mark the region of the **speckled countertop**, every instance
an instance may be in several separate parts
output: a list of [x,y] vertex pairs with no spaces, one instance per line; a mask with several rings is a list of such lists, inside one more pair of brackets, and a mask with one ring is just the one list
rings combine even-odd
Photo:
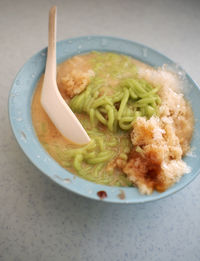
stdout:
[[60,261],[64,260],[71,261],[119,261],[162,261],[200,261],[200,175],[190,185],[178,193],[168,198],[156,202],[138,205],[121,205],[105,204],[80,197],[69,192],[55,184],[34,167],[25,156],[14,139],[9,124],[7,108],[7,99],[10,86],[17,72],[29,57],[47,45],[47,28],[48,10],[55,2],[58,7],[58,40],[76,36],[96,34],[117,36],[140,42],[156,49],[165,54],[183,66],[196,82],[200,83],[200,1],[196,0],[150,0],[100,0],[73,0],[58,1],[48,0],[17,0],[0,0],[0,59],[1,63],[0,78],[0,118],[1,122],[0,133],[0,261]]

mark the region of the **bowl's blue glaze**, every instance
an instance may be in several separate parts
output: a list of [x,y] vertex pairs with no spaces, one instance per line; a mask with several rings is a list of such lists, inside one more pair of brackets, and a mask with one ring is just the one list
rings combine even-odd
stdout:
[[[59,63],[76,54],[88,52],[93,50],[117,52],[132,56],[150,65],[157,67],[166,64],[178,72],[184,80],[184,92],[186,97],[191,103],[195,119],[195,128],[191,146],[194,153],[183,158],[191,168],[191,173],[185,175],[179,182],[163,193],[159,193],[155,192],[149,196],[139,194],[138,189],[126,187],[124,188],[104,186],[87,181],[72,174],[63,168],[48,155],[39,142],[33,129],[31,117],[31,103],[34,90],[38,80],[44,71],[46,60],[46,54],[47,50],[43,49],[26,62],[17,75],[10,92],[9,101],[9,115],[12,128],[16,138],[23,151],[32,162],[36,166],[46,175],[54,181],[69,190],[86,197],[99,200],[97,192],[102,190],[107,192],[107,197],[103,200],[107,202],[126,203],[139,203],[151,201],[165,197],[181,189],[191,182],[198,174],[200,170],[200,162],[198,158],[200,154],[200,115],[199,111],[200,95],[200,90],[196,83],[178,66],[172,61],[163,55],[152,49],[140,44],[126,40],[117,38],[101,36],[89,36],[65,40],[57,43],[57,62]],[[125,199],[120,199],[119,194],[123,190],[125,194]]]

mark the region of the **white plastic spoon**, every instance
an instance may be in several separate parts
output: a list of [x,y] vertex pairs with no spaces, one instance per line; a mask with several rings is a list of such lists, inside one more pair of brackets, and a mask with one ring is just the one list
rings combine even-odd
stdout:
[[62,97],[58,89],[56,79],[56,5],[50,9],[49,14],[49,22],[48,45],[48,51],[46,65],[44,80],[41,96],[41,103],[44,109],[53,123],[63,136],[74,143],[79,144],[86,144],[90,142],[90,139],[86,132],[79,121],[69,107],[65,101]]

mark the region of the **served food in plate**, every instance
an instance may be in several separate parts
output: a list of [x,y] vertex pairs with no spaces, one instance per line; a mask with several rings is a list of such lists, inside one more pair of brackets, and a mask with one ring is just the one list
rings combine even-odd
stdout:
[[43,80],[43,75],[37,86],[32,103],[32,119],[38,139],[51,156],[63,167],[85,179],[101,184],[113,186],[137,186],[141,194],[150,194],[155,190],[163,192],[175,183],[185,174],[190,172],[189,166],[183,161],[183,157],[190,148],[190,141],[192,136],[194,123],[192,110],[181,91],[181,82],[176,74],[163,68],[155,69],[130,57],[115,53],[92,52],[87,54],[77,55],[60,64],[57,69],[57,83],[61,94],[76,115],[91,138],[91,142],[83,146],[72,144],[59,133],[46,114],[40,103],[40,97]]

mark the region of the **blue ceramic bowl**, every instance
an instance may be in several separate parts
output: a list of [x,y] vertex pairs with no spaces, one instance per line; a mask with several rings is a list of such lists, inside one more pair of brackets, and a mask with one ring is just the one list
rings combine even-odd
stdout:
[[197,157],[200,153],[200,115],[199,110],[200,94],[200,90],[196,83],[178,66],[168,58],[156,51],[141,44],[126,40],[117,38],[101,36],[90,36],[64,40],[57,43],[57,63],[60,63],[68,58],[77,54],[89,52],[93,50],[104,51],[109,51],[121,53],[131,56],[143,62],[155,67],[161,66],[165,64],[177,71],[183,79],[184,83],[184,92],[186,97],[191,103],[195,119],[195,128],[191,146],[193,153],[185,157],[184,160],[192,169],[191,173],[184,175],[179,182],[163,193],[154,192],[151,196],[141,195],[136,188],[128,187],[112,187],[96,184],[75,176],[63,168],[52,158],[48,154],[41,145],[37,138],[33,128],[31,116],[31,103],[34,90],[39,79],[45,68],[47,48],[43,49],[27,61],[17,75],[10,92],[9,101],[9,113],[11,125],[16,138],[23,151],[36,167],[51,179],[65,188],[78,194],[93,199],[99,200],[98,191],[105,191],[108,195],[102,200],[106,202],[125,203],[140,203],[152,201],[166,197],[180,190],[192,181],[198,174],[200,170],[200,162]]

